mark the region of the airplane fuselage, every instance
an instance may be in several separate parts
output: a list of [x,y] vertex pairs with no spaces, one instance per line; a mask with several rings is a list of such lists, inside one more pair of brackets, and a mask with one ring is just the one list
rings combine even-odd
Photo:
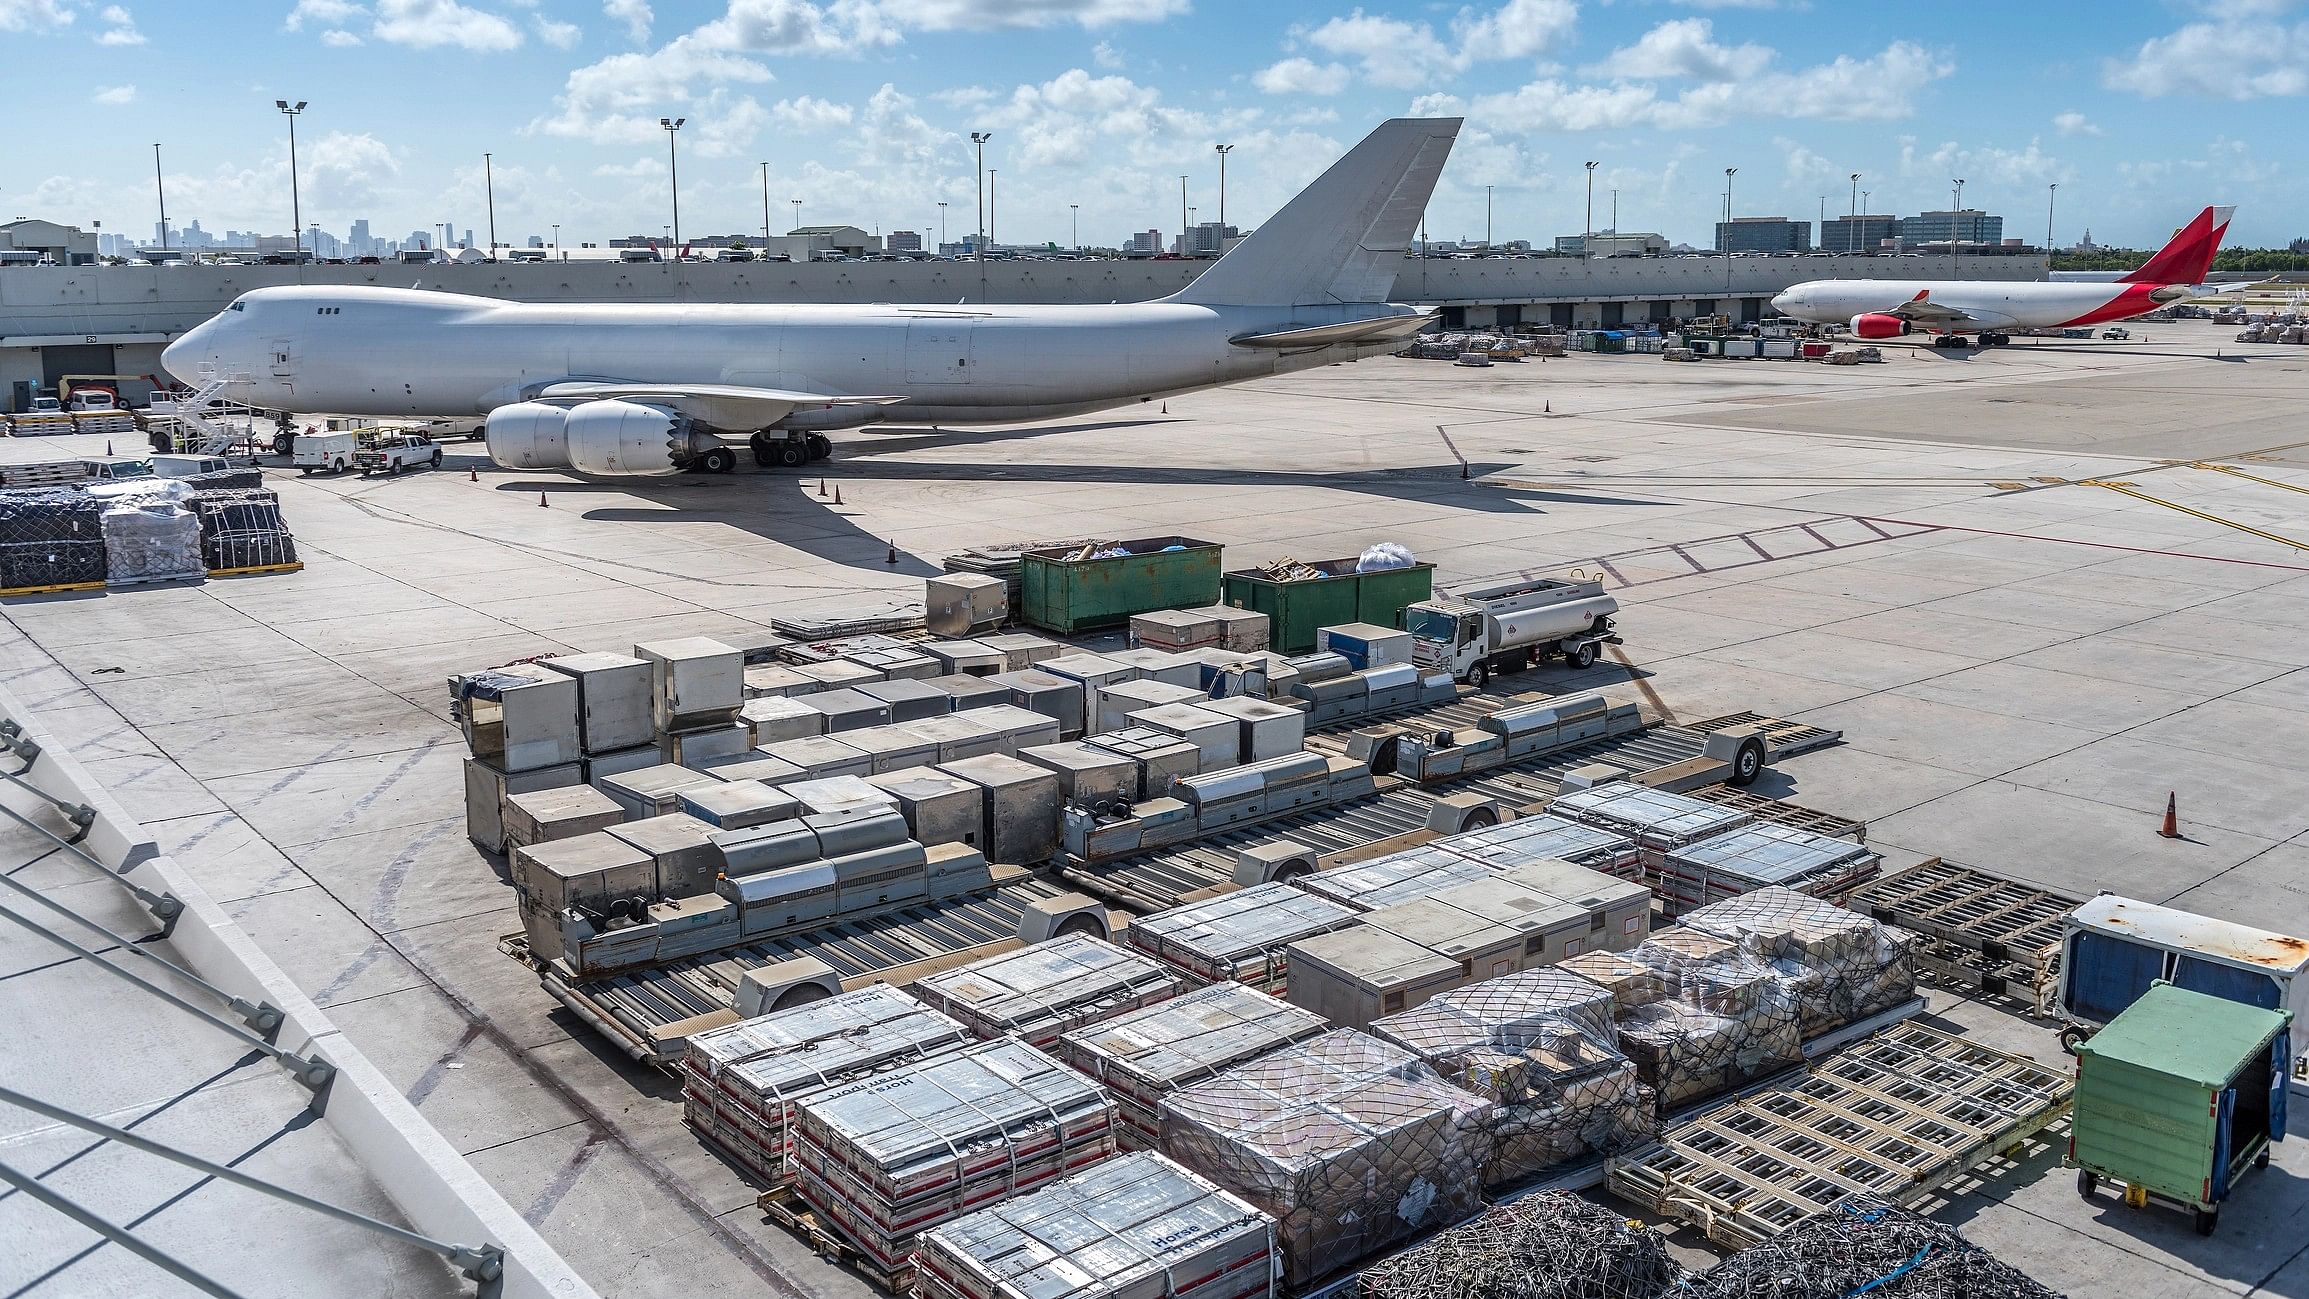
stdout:
[[1794,285],[1771,300],[1781,313],[1807,322],[1842,325],[1861,315],[1894,312],[1924,293],[1932,305],[1961,311],[1966,319],[1954,324],[1917,321],[1917,331],[1971,332],[2078,327],[2137,317],[2166,304],[2151,294],[2165,285],[2135,283],[1852,280],[1822,280]]
[[1250,333],[1417,313],[1405,307],[1218,307],[1171,302],[1101,305],[956,305],[542,304],[411,290],[317,287],[255,289],[166,349],[166,368],[191,383],[210,373],[233,379],[223,399],[290,413],[449,417],[485,414],[555,382],[592,379],[673,385],[718,384],[830,394],[903,396],[888,418],[907,422],[994,423],[1058,417],[1391,351],[1402,344],[1387,340],[1292,350],[1240,346],[1228,340]]

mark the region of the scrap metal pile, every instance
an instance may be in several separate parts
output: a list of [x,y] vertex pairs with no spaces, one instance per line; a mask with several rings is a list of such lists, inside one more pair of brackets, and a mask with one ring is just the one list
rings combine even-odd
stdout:
[[1977,1247],[1951,1227],[1884,1203],[1861,1201],[1809,1217],[1778,1236],[1735,1255],[1674,1291],[1674,1299],[1838,1299],[1864,1293],[1871,1299],[2063,1299],[2060,1295]]
[[1689,1276],[1669,1255],[1661,1234],[1568,1192],[1535,1193],[1499,1207],[1363,1271],[1357,1280],[1361,1299],[1667,1299]]

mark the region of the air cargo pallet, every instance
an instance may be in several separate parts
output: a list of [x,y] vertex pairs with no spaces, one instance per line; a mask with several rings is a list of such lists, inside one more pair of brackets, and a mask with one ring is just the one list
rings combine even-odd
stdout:
[[2006,998],[2025,1004],[2039,1017],[2047,1015],[2056,984],[2065,917],[2082,904],[2082,899],[1936,857],[1863,886],[1845,902],[1850,909],[1915,932],[1923,939],[1917,951],[1920,970],[1946,986]]
[[41,585],[7,588],[0,588],[0,598],[45,594],[79,592],[105,589],[106,582],[93,582]]
[[305,564],[301,561],[291,561],[286,563],[208,570],[207,575],[213,578],[296,572],[304,570]]
[[876,1258],[842,1236],[833,1224],[821,1222],[815,1211],[808,1207],[789,1184],[759,1193],[755,1205],[772,1221],[797,1235],[818,1257],[846,1266],[891,1296],[908,1295],[913,1288],[914,1269],[910,1264],[895,1270],[884,1268]]

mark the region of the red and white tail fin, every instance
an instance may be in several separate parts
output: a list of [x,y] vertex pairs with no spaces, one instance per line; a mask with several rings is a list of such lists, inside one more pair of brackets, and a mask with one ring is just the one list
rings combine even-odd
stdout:
[[2213,206],[2205,209],[2177,232],[2163,248],[2140,268],[2122,277],[2120,283],[2195,284],[2203,282],[2225,235],[2234,210],[2234,206]]

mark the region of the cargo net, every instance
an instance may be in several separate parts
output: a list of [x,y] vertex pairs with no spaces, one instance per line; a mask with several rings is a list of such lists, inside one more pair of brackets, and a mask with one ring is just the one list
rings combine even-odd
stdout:
[[182,483],[172,479],[138,479],[93,486],[88,494],[98,501],[107,558],[107,579],[116,584],[200,577],[204,574],[198,521],[187,505],[194,493]]
[[1743,954],[1767,967],[1797,1005],[1803,1035],[1809,1038],[1885,1011],[1916,996],[1916,935],[1785,887],[1771,886],[1691,911],[1681,919],[1681,925],[1737,944]]
[[0,591],[103,584],[107,576],[107,554],[100,504],[78,487],[0,491]]
[[280,511],[276,493],[268,489],[201,492],[193,498],[193,510],[199,521],[202,562],[209,571],[216,571],[283,566],[298,562],[293,535],[288,531]]
[[1483,1177],[1487,1186],[1506,1185],[1547,1170],[1643,1144],[1657,1136],[1656,1098],[1619,1047],[1611,994],[1589,980],[1555,969],[1537,969],[1479,983],[1447,993],[1407,1012],[1375,1021],[1371,1032],[1408,1049],[1454,1083],[1491,1103],[1485,1115],[1489,1154]]
[[1676,1299],[1689,1274],[1671,1258],[1660,1234],[1566,1191],[1538,1192],[1501,1206],[1365,1270],[1358,1278],[1359,1299]]
[[1275,1217],[1287,1277],[1300,1286],[1415,1233],[1459,1222],[1479,1208],[1488,1105],[1448,1084],[1410,1052],[1344,1028],[1257,1059],[1209,1082],[1173,1092],[1163,1100],[1162,1152]]
[[1795,997],[1771,968],[1745,954],[1732,942],[1690,928],[1663,929],[1624,957],[1648,973],[1627,973],[1614,987],[1620,1050],[1634,1061],[1640,1078],[1655,1091],[1661,1108],[1671,1109],[1760,1079],[1802,1063],[1802,1031]]
[[1674,1292],[1674,1299],[1837,1299],[1866,1293],[1869,1299],[2064,1299],[2058,1294],[1971,1243],[1953,1228],[1880,1201],[1860,1200],[1808,1217],[1781,1234],[1729,1258]]

